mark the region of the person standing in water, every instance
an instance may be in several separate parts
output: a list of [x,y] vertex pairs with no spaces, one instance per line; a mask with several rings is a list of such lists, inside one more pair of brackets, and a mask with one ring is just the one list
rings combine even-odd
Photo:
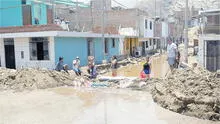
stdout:
[[143,71],[142,69],[141,76],[139,76],[143,79],[148,78],[150,78],[151,70],[151,68],[150,57],[146,57],[146,61],[143,66]]
[[112,76],[115,77],[117,76],[117,65],[118,67],[117,58],[116,56],[113,56],[111,60],[111,66],[112,72]]
[[168,58],[168,63],[170,67],[171,72],[173,69],[174,69],[176,60],[177,52],[177,45],[170,40],[169,40],[167,48]]

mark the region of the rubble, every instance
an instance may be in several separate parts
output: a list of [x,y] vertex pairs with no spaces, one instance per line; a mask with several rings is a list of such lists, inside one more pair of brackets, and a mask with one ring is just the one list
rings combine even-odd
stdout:
[[167,77],[167,79],[155,82],[154,89],[153,87],[152,94],[154,101],[161,105],[163,107],[173,111],[176,112],[190,116],[194,116],[199,118],[217,121],[220,121],[220,78],[218,78],[219,72],[217,73],[212,73],[204,70],[200,68],[197,68],[193,70],[189,68],[185,69],[179,70],[174,70],[174,72]]
[[51,71],[46,69],[32,69],[30,68],[18,70],[14,70],[10,69],[0,68],[0,91],[2,90],[6,90],[10,89],[12,90],[21,91],[25,89],[31,89],[29,90],[38,89],[42,89],[55,87],[67,85],[70,86],[74,85],[74,82],[75,76],[64,72]]

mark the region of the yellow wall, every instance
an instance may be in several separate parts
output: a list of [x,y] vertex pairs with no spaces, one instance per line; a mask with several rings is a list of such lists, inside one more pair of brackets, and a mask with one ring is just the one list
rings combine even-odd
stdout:
[[125,38],[124,47],[124,55],[130,55],[131,53],[132,50],[133,52],[133,47],[138,47],[139,43],[138,45],[138,38]]

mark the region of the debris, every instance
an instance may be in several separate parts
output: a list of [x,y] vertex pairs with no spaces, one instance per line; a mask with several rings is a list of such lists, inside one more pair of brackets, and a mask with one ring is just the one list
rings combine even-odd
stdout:
[[152,94],[154,101],[161,105],[163,107],[171,110],[176,112],[191,116],[194,116],[199,118],[213,120],[217,121],[216,120],[220,121],[220,114],[219,110],[220,106],[220,78],[216,77],[218,76],[218,72],[216,73],[212,73],[198,67],[194,68],[196,69],[191,69],[189,68],[176,70],[170,75],[166,79],[159,81],[156,82],[152,91]]

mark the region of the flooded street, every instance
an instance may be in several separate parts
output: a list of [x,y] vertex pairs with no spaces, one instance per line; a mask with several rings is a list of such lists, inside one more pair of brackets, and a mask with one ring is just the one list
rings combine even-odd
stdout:
[[37,90],[29,92],[27,91],[21,93],[1,92],[0,95],[0,124],[67,124],[135,124],[146,124],[147,122],[159,124],[213,124],[218,122],[213,122],[205,120],[201,120],[196,118],[184,116],[167,110],[160,107],[156,104],[153,101],[150,94],[146,92],[125,90],[99,89],[76,89],[65,87],[52,89],[44,90]]
[[[161,78],[165,77],[165,76],[167,73],[169,69],[168,63],[166,59],[167,59],[167,56],[165,55],[162,55],[158,56],[152,57],[151,61],[152,69],[151,77],[157,78]],[[125,67],[120,68],[117,70],[118,76],[131,77],[139,77],[141,70],[142,72],[144,62],[145,61],[141,62],[140,62],[134,65],[130,65]],[[106,76],[111,76],[111,72],[105,75]]]

